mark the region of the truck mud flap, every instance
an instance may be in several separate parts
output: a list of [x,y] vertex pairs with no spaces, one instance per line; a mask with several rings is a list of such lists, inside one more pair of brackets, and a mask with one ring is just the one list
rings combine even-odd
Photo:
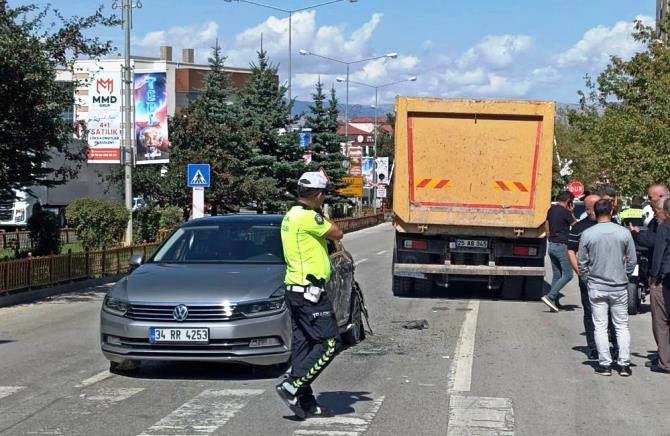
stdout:
[[414,264],[401,264],[394,264],[393,271],[394,275],[405,276],[409,273],[436,274],[463,275],[494,276],[544,276],[545,272],[545,267],[539,267],[503,266],[493,265],[466,265]]

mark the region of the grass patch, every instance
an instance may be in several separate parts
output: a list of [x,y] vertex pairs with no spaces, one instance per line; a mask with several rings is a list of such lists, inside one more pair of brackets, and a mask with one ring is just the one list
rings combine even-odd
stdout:
[[[61,247],[61,254],[67,254],[69,249],[73,253],[79,253],[84,251],[81,243],[77,243],[63,244]],[[0,261],[7,260],[15,260],[15,253],[13,249],[2,249],[0,252]],[[23,252],[28,250],[20,250]]]

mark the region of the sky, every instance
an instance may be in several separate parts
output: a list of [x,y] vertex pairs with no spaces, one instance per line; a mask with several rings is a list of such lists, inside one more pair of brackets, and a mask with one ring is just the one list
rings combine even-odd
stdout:
[[[649,24],[654,22],[656,0],[490,0],[468,1],[444,0],[359,0],[354,3],[344,1],[293,14],[293,97],[307,101],[319,77],[326,87],[335,86],[342,103],[345,97],[345,84],[335,81],[347,73],[344,65],[310,56],[298,55],[300,49],[345,61],[354,61],[395,52],[398,58],[367,61],[351,65],[351,80],[376,86],[416,76],[418,80],[381,88],[379,94],[380,103],[392,103],[396,95],[454,98],[497,98],[551,100],[561,103],[578,102],[577,91],[584,88],[584,75],[596,76],[606,66],[611,55],[629,58],[641,48],[631,37],[634,19],[638,18]],[[180,60],[182,48],[194,48],[197,62],[205,62],[217,38],[230,67],[246,67],[255,60],[263,36],[263,44],[273,63],[279,64],[280,82],[288,82],[288,14],[233,0],[141,0],[142,8],[134,10],[132,54],[158,57],[161,44],[173,46],[173,59]],[[50,3],[67,15],[89,14],[101,3],[110,14],[114,0],[9,0],[10,6],[32,3],[39,5]],[[374,89],[350,83],[350,104],[368,105],[374,102]],[[305,8],[321,1],[317,0],[259,0],[264,3],[285,9]],[[102,29],[99,35],[122,47],[122,29]]]

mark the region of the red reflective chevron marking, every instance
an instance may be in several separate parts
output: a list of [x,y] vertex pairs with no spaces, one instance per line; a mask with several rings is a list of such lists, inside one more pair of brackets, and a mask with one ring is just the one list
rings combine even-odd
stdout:
[[510,188],[504,183],[506,182],[500,181],[496,181],[496,183],[501,190],[506,191],[510,191]]
[[417,188],[423,188],[427,186],[430,183],[431,179],[423,179],[417,186]]
[[446,186],[449,182],[449,180],[443,180],[445,179],[441,180],[440,180],[434,188],[435,189],[441,189]]

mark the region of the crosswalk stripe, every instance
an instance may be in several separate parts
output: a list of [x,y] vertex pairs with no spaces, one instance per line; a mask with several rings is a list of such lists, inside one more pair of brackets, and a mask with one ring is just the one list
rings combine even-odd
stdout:
[[91,377],[84,380],[74,387],[80,388],[89,386],[111,377],[115,375],[110,372],[111,371],[106,370]]
[[453,395],[449,398],[448,436],[485,435],[508,436],[513,436],[515,424],[512,400],[508,398],[476,397]]
[[85,393],[80,395],[80,397],[89,401],[105,404],[111,404],[119,402],[129,398],[134,395],[143,391],[145,388],[107,388],[103,389],[99,389],[91,393]]
[[240,410],[246,405],[250,397],[260,395],[265,391],[253,389],[229,389],[217,390],[207,389],[169,414],[144,431],[140,436],[207,434],[211,434],[224,425]]
[[6,397],[7,397],[15,393],[24,389],[26,387],[20,386],[0,386],[0,399]]
[[380,396],[373,401],[366,413],[341,415],[330,418],[323,418],[307,420],[301,423],[301,428],[295,431],[293,435],[317,435],[340,436],[358,436],[365,433],[382,405],[385,398],[384,396]]

